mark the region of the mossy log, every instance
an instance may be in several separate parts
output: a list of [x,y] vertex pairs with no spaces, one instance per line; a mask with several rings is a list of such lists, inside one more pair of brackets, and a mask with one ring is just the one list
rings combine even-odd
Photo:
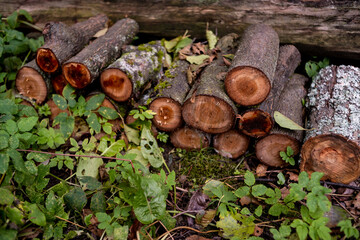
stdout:
[[213,145],[216,151],[216,152],[225,157],[230,158],[236,159],[237,158],[244,154],[247,150],[249,145],[250,139],[249,137],[241,133],[237,130],[236,129],[232,129],[224,133],[218,134],[213,137]]
[[116,59],[120,57],[122,46],[131,42],[137,33],[139,28],[138,24],[132,19],[126,18],[116,22],[114,25],[109,28],[106,34],[96,39],[77,54],[63,64],[62,67],[63,73],[67,81],[75,88],[82,89],[91,83],[99,76],[101,71]]
[[193,150],[198,149],[205,148],[209,146],[211,141],[211,137],[210,134],[208,134],[202,131],[185,125],[185,126],[178,128],[171,133],[170,136],[170,140],[173,145],[177,148],[179,148],[189,150]]
[[109,20],[106,15],[98,15],[85,21],[75,24],[70,27],[66,26],[64,23],[58,22],[51,22],[46,24],[43,32],[45,44],[37,50],[36,61],[38,65],[44,72],[53,73],[61,69],[61,64],[79,52],[90,40],[98,31],[106,27],[106,24]]
[[17,91],[22,95],[30,99],[34,99],[37,104],[43,104],[46,99],[52,90],[52,86],[49,74],[45,73],[39,68],[34,59],[21,68],[16,75],[15,84]]
[[240,44],[232,62],[225,80],[225,89],[230,98],[235,102],[243,106],[249,106],[256,105],[264,101],[270,92],[275,72],[279,50],[279,38],[274,29],[269,26],[262,24],[249,26],[244,32]]
[[347,184],[359,178],[360,174],[360,120],[359,116],[360,108],[360,69],[352,66],[336,66],[332,65],[321,70],[312,83],[308,94],[310,111],[308,127],[316,129],[306,133],[306,141],[302,147],[300,169],[309,173],[316,172],[324,172],[324,178],[334,182],[338,182]]
[[101,73],[100,80],[101,86],[104,92],[112,99],[119,102],[123,102],[128,100],[132,97],[138,99],[140,95],[140,91],[144,86],[147,83],[151,80],[159,79],[161,77],[162,69],[162,65],[166,51],[160,42],[151,42],[151,43],[138,46],[125,46],[123,50],[124,54],[118,59],[110,65]]
[[164,79],[162,80],[162,84],[165,84],[165,87],[159,90],[158,97],[150,103],[149,108],[156,113],[152,121],[155,126],[162,131],[172,131],[177,128],[181,126],[183,122],[181,112],[182,105],[185,98],[190,88],[188,84],[187,76],[187,72],[189,67],[189,63],[183,60],[179,60],[173,64],[171,68],[166,71]]

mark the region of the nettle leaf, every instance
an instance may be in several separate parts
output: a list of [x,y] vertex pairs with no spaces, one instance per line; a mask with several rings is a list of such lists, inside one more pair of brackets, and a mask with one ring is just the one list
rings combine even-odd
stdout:
[[215,47],[218,40],[217,36],[210,30],[206,30],[206,36],[209,46],[210,49],[216,48]]
[[113,143],[107,148],[105,149],[101,155],[106,157],[110,157],[114,156],[126,147],[125,141],[122,139]]
[[20,118],[18,122],[17,121],[18,128],[20,132],[27,132],[33,129],[33,127],[37,124],[38,120],[38,117],[33,116],[33,117]]
[[0,174],[5,174],[6,170],[7,171],[9,164],[10,159],[8,154],[0,153]]
[[201,64],[210,57],[211,56],[207,55],[201,54],[203,55],[187,56],[186,55],[186,59],[189,63],[199,65]]
[[2,130],[0,130],[0,150],[3,149],[7,148],[9,145],[8,141],[9,141],[10,136],[6,131]]
[[98,113],[105,118],[109,120],[113,120],[118,118],[119,116],[118,112],[117,111],[113,109],[108,107],[103,107],[103,106],[99,108]]
[[142,156],[143,154],[144,158],[148,159],[152,167],[158,168],[161,167],[164,161],[163,156],[155,138],[154,138],[149,127],[144,125],[141,132],[141,143],[140,141]]
[[74,210],[81,211],[86,204],[87,202],[86,194],[85,193],[81,188],[77,187],[76,187],[64,195],[64,200],[67,205]]
[[28,216],[29,220],[35,224],[41,226],[46,226],[46,218],[44,214],[38,207],[36,204],[32,204],[28,206],[30,212]]
[[24,161],[21,154],[17,151],[14,149],[9,149],[8,148],[7,153],[11,159],[14,166],[16,170],[20,171],[21,172],[27,172],[27,170],[25,166]]
[[97,212],[105,212],[106,210],[106,200],[103,192],[101,191],[100,191],[96,193],[91,197],[90,208],[91,210],[96,213]]
[[85,109],[87,111],[91,111],[96,109],[100,107],[105,98],[105,94],[101,93],[93,96],[86,102]]
[[17,125],[15,121],[11,119],[12,120],[8,120],[5,124],[5,128],[7,132],[11,135],[14,135],[18,130],[18,129]]
[[11,205],[15,199],[14,194],[13,196],[12,192],[5,188],[0,188],[0,205]]
[[0,102],[0,113],[3,114],[15,115],[18,111],[18,107],[12,100],[8,99],[1,99]]
[[52,98],[55,104],[62,110],[68,109],[67,108],[67,102],[65,98],[60,95],[56,94],[55,95],[54,93]]
[[68,102],[68,106],[71,108],[75,107],[76,103],[75,97],[76,99],[75,90],[70,84],[67,84],[64,88],[62,93],[65,98]]
[[98,120],[97,115],[93,112],[91,112],[88,116],[86,120],[86,121],[90,127],[94,129],[96,133],[99,133],[101,130],[101,125]]
[[54,125],[60,124],[60,131],[65,139],[69,138],[72,134],[75,126],[75,120],[74,116],[69,116],[66,112],[62,112],[56,116],[54,120]]
[[292,120],[281,113],[277,111],[275,111],[274,114],[274,119],[277,124],[281,127],[292,130],[314,130],[312,129],[306,129],[302,127],[296,123]]
[[78,178],[83,190],[91,190],[91,191],[99,189],[103,186],[102,185],[96,178],[89,176],[80,176],[76,177]]
[[31,161],[26,161],[24,164],[29,173],[33,175],[37,175],[38,173],[38,169],[35,163],[33,162],[35,161],[29,160]]

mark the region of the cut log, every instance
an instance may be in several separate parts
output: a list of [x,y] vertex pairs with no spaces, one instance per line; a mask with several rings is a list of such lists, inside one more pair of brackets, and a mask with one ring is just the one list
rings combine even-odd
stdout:
[[306,141],[301,150],[301,160],[300,169],[309,173],[317,171],[325,173],[323,178],[334,182],[338,182],[347,184],[359,178],[360,174],[360,123],[359,119],[360,105],[360,69],[355,67],[354,66],[329,66],[321,70],[314,80],[312,84],[308,95],[309,99],[310,114],[308,123],[310,128],[315,128],[315,130],[306,132]]
[[[283,128],[275,124],[271,132],[271,134],[263,138],[256,143],[255,150],[257,158],[266,165],[277,167],[282,167],[288,165],[280,156],[280,151],[286,152],[288,145],[292,148],[294,157],[300,153],[300,144],[303,140],[303,131],[296,131]],[[279,97],[274,104],[273,110],[281,112],[300,126],[304,126],[304,108],[302,101],[306,96],[307,92],[305,88],[305,84],[308,80],[308,78],[302,75],[294,74],[284,87]]]
[[224,133],[218,134],[213,137],[213,145],[216,151],[216,152],[225,157],[230,158],[237,158],[244,154],[247,150],[249,145],[250,140],[249,137],[239,132],[238,130],[233,129]]
[[[223,55],[228,52],[222,52],[218,54],[217,59],[213,61],[210,65],[206,66],[197,82],[193,85],[184,102],[182,110],[182,115],[185,122],[190,126],[208,133],[213,133],[213,134],[225,132],[233,128],[236,119],[237,109],[235,105],[224,91],[224,84],[223,80],[228,69],[223,60]],[[227,40],[222,38],[217,45],[221,50],[231,49],[228,44],[235,42]],[[232,46],[232,48],[236,48],[236,46]]]
[[46,24],[43,32],[45,44],[37,50],[36,62],[38,65],[44,72],[53,73],[61,69],[61,64],[79,52],[90,40],[95,34],[95,33],[104,28],[109,19],[106,15],[98,15],[87,20],[73,25],[74,26],[69,27],[60,22],[51,22]]
[[[245,134],[249,136],[257,138],[265,136],[269,134],[273,126],[273,115],[274,111],[278,111],[280,110],[275,108],[276,104],[280,102],[279,97],[288,82],[290,77],[294,72],[297,67],[301,61],[301,57],[300,53],[295,46],[291,45],[280,46],[279,55],[273,82],[272,87],[268,96],[256,109],[246,111],[239,119],[239,129]],[[280,111],[285,114],[289,110],[283,109]],[[300,123],[304,122],[301,119]],[[295,83],[297,81],[294,79]],[[305,84],[303,81],[301,83]],[[297,101],[298,99],[294,100]],[[300,79],[301,82],[301,76]]]
[[155,126],[162,131],[172,131],[177,128],[181,126],[183,122],[181,112],[181,107],[186,96],[190,88],[188,84],[187,77],[187,71],[189,67],[189,63],[185,61],[180,60],[175,62],[171,68],[166,72],[165,77],[163,81],[167,87],[159,90],[158,97],[150,103],[149,108],[156,113],[152,121]]
[[152,42],[154,43],[145,44],[138,46],[125,46],[123,50],[124,54],[101,73],[100,81],[103,91],[112,99],[119,102],[123,102],[128,100],[133,96],[139,98],[141,88],[152,79],[159,79],[162,68],[163,61],[166,51],[160,42]]
[[279,47],[279,39],[277,33],[269,26],[261,24],[249,26],[244,32],[239,46],[228,72],[225,81],[225,89],[231,99],[238,104],[245,106],[250,106],[259,104],[267,97],[271,89],[277,62]]
[[51,114],[49,117],[49,120],[52,122],[55,118],[58,115],[63,112],[68,113],[66,114],[70,115],[70,111],[69,113],[68,109],[62,110],[58,107],[52,99],[50,99],[45,103],[49,106]]
[[121,55],[121,47],[126,44],[130,43],[138,32],[138,24],[132,19],[127,18],[117,21],[114,25],[110,27],[106,34],[100,37],[95,40],[76,55],[64,63],[62,67],[65,78],[74,88],[82,89],[94,81],[100,74],[101,70],[102,70]]
[[211,138],[210,134],[208,134],[197,129],[192,128],[188,126],[184,126],[184,127],[179,128],[172,132],[170,136],[170,140],[173,145],[177,148],[185,149],[188,150],[192,150],[204,148],[208,147],[210,144]]
[[37,104],[42,104],[50,93],[52,89],[51,81],[50,80],[50,76],[42,71],[40,69],[36,64],[35,60],[33,60],[23,66],[18,72],[15,81],[16,88],[19,93],[30,99],[34,99]]
[[63,74],[58,74],[54,76],[51,76],[51,81],[53,88],[53,89],[57,94],[62,95],[63,90],[68,83],[65,78]]

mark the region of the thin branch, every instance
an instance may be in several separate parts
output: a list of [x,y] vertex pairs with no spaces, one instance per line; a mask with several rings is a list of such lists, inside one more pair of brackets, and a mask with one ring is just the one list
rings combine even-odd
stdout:
[[67,222],[79,227],[84,229],[88,229],[87,228],[80,225],[76,223],[70,221],[66,219],[62,218],[58,216],[54,216],[59,219]]

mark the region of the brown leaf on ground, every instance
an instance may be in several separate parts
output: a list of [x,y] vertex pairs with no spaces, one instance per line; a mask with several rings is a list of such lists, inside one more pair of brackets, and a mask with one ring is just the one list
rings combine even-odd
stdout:
[[260,226],[255,226],[254,235],[255,236],[259,237],[260,236],[261,236],[263,232],[263,228],[259,227]]
[[287,172],[287,175],[289,175],[289,180],[293,181],[298,182],[298,174],[291,172]]
[[263,164],[259,164],[256,169],[256,174],[258,177],[262,177],[266,176],[266,171],[267,173],[268,166]]
[[244,196],[240,198],[240,203],[242,206],[247,205],[249,205],[252,201],[251,197],[247,196]]
[[227,58],[223,57],[223,60],[226,66],[230,66],[231,64],[231,63]]
[[360,209],[360,193],[358,193],[353,201],[353,204],[355,208]]
[[281,193],[281,194],[282,197],[280,198],[284,199],[290,192],[289,193],[289,188],[285,187],[284,187],[280,189]]
[[201,54],[205,54],[207,50],[207,49],[206,45],[205,45],[200,42],[193,44],[191,49],[193,50],[191,51],[195,54],[199,55]]
[[212,240],[208,238],[207,238],[197,235],[192,235],[188,237],[187,236],[186,240]]
[[[197,212],[201,210],[205,210],[207,208],[209,201],[210,200],[208,196],[200,191],[196,191],[192,196],[189,201],[188,206],[187,204],[186,210],[190,212],[192,211]],[[194,219],[189,217],[188,216],[187,221],[189,226],[193,226],[194,224]]]
[[90,209],[83,209],[82,212],[83,212],[83,216],[85,217],[90,214],[93,214],[90,220],[90,225],[86,228],[88,228],[90,232],[92,232],[95,236],[100,237],[101,237],[104,231],[105,230],[100,229],[97,227],[99,223],[97,219],[93,213]]

